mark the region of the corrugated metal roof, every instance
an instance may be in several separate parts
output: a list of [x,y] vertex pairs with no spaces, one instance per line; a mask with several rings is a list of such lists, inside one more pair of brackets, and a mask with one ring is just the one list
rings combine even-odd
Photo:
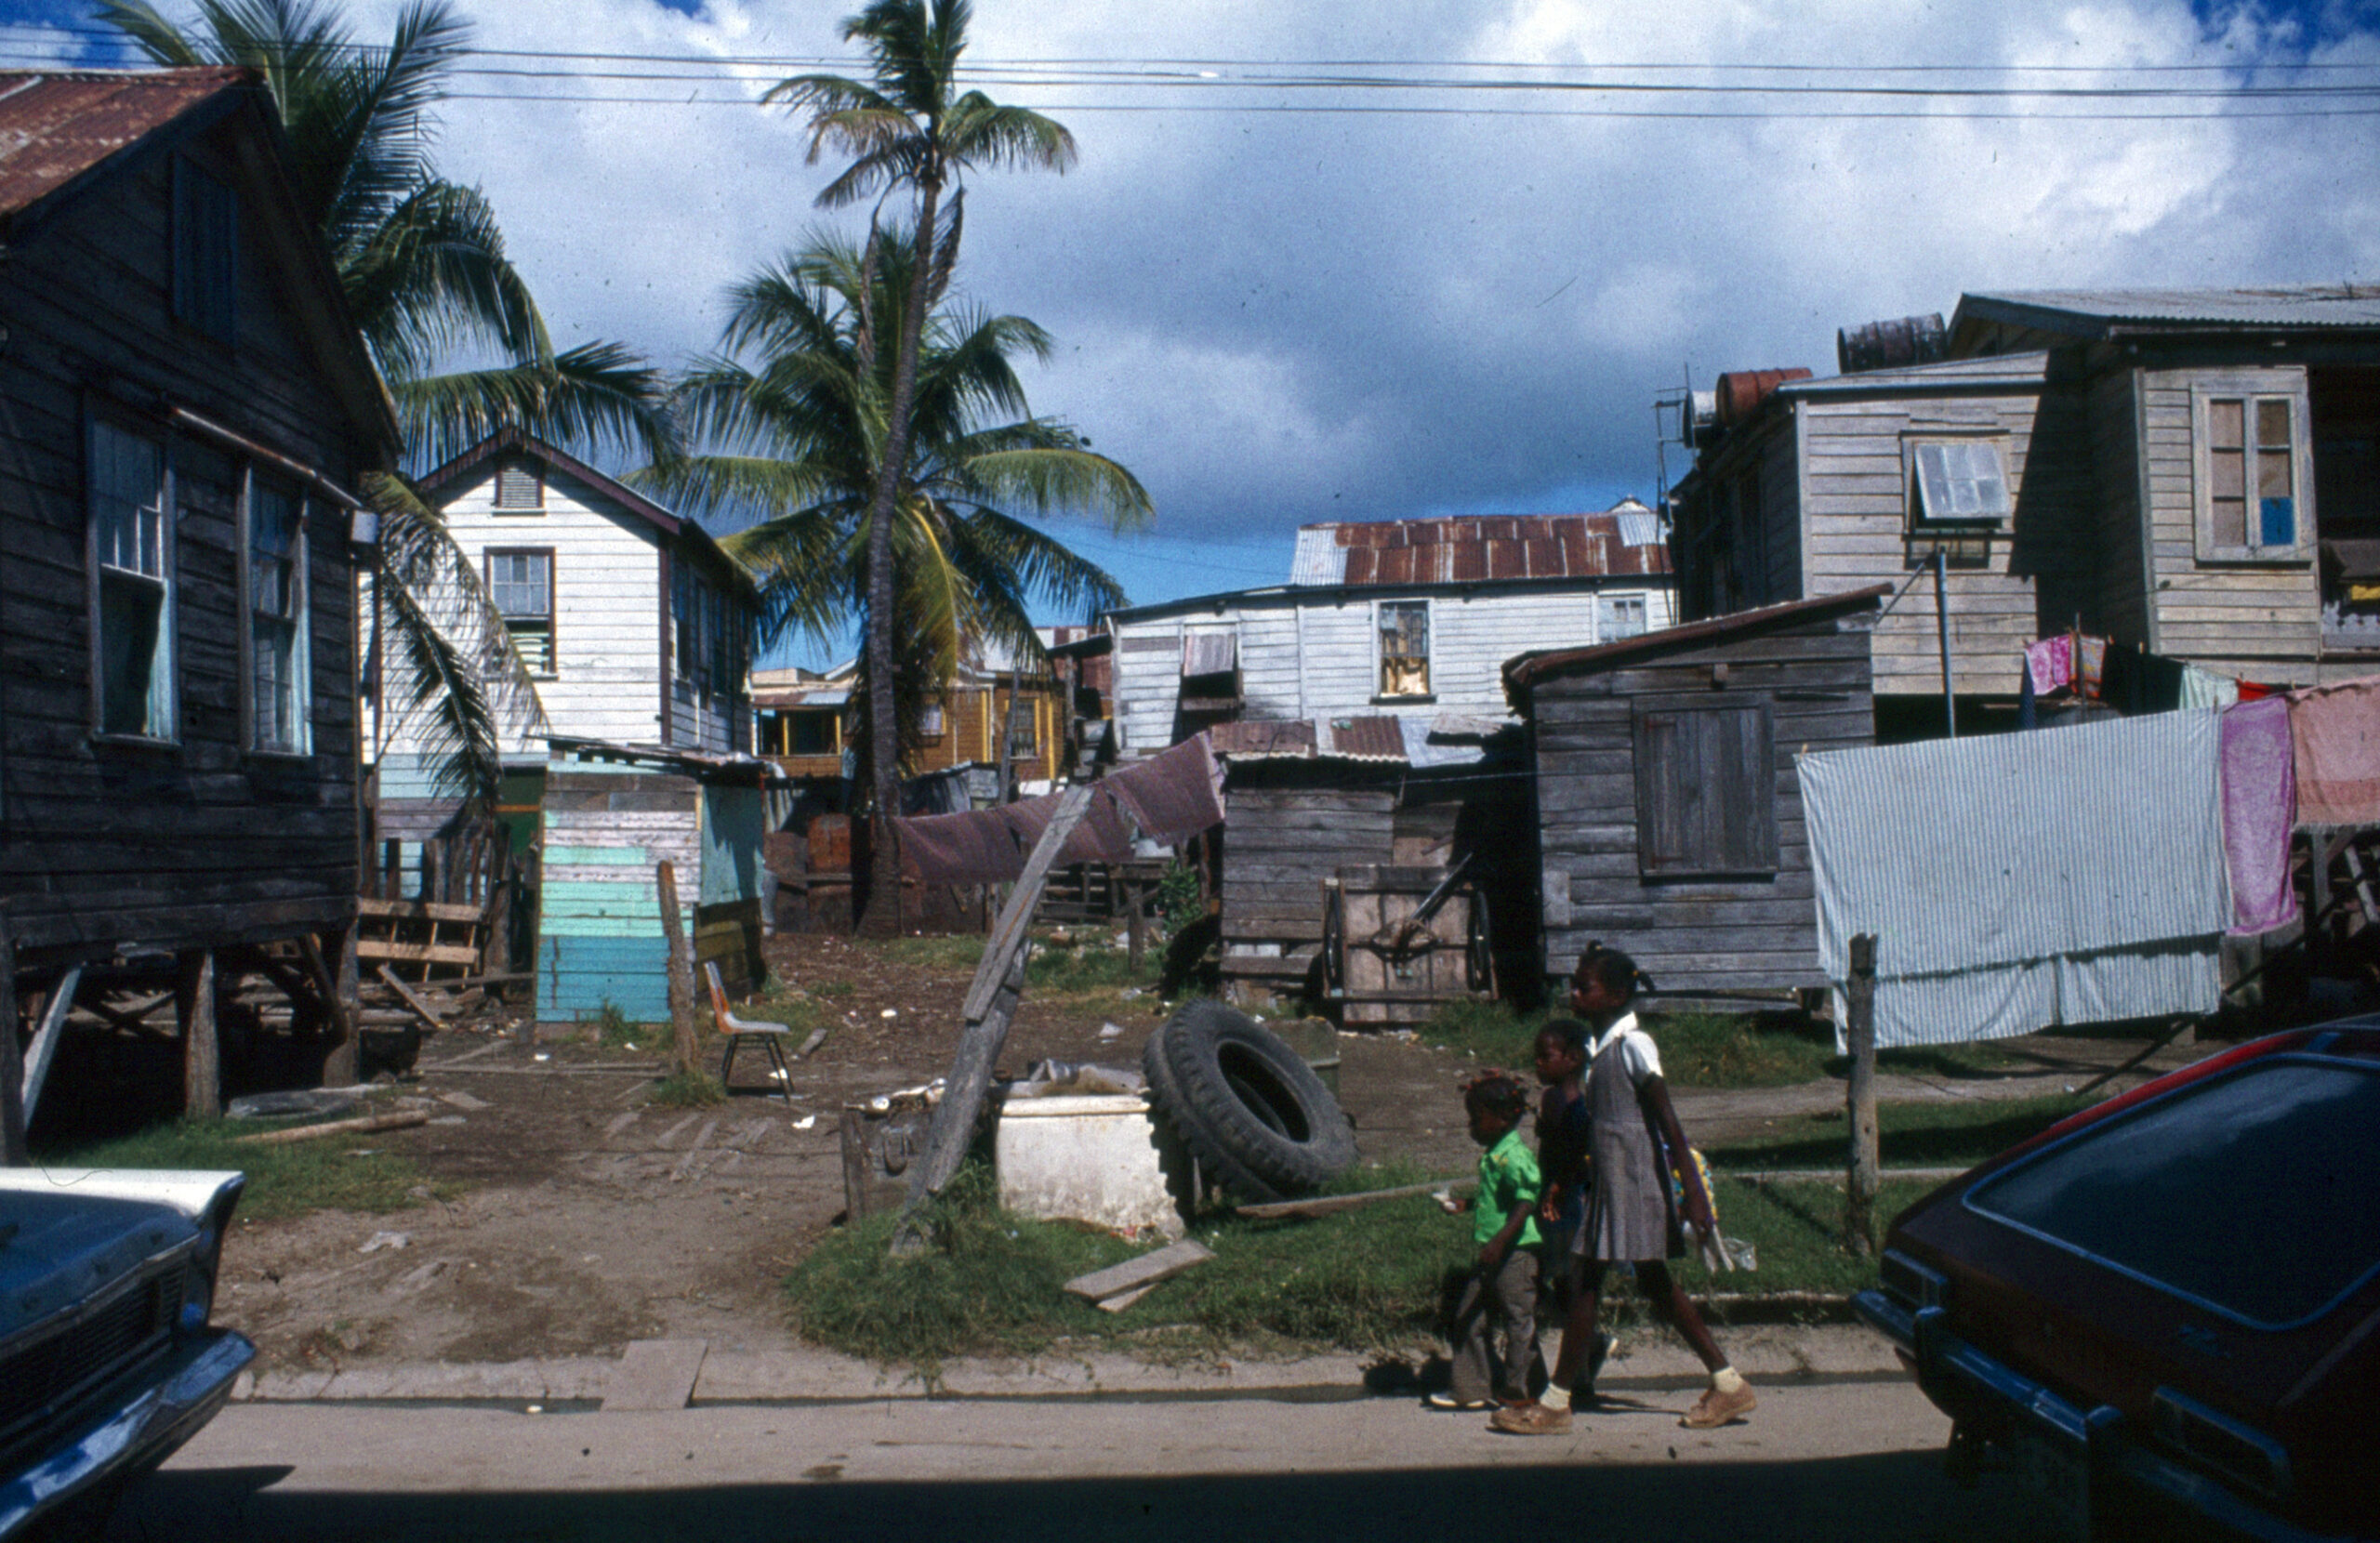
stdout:
[[1518,706],[1520,692],[1553,674],[1613,667],[1644,653],[1699,644],[1768,626],[1811,619],[1830,612],[1878,609],[1892,586],[1881,584],[1839,594],[1806,598],[1651,631],[1606,643],[1583,648],[1532,651],[1508,659],[1501,669],[1508,697]]
[[20,213],[217,94],[251,84],[256,77],[249,71],[227,66],[197,69],[132,72],[79,71],[0,73],[0,216]]
[[1404,734],[1399,718],[1391,715],[1316,719],[1317,753],[1345,759],[1398,762],[1407,760]]
[[840,688],[807,687],[756,687],[751,692],[751,701],[754,707],[770,709],[839,707],[850,703],[850,692]]
[[1215,755],[1246,760],[1329,758],[1403,764],[1408,758],[1405,721],[1392,716],[1323,717],[1309,719],[1234,721],[1214,725],[1207,730]]
[[2249,286],[2205,289],[2049,289],[1964,295],[1951,326],[1969,317],[2056,326],[2060,319],[2069,324],[2056,329],[2097,331],[2130,326],[2197,326],[2268,328],[2380,326],[2380,284],[2338,284],[2297,286]]
[[1632,499],[1606,513],[1471,517],[1369,522],[1335,522],[1302,527],[1292,564],[1291,585],[1377,587],[1568,577],[1666,574],[1671,571],[1658,517]]
[[1246,759],[1310,758],[1315,755],[1316,725],[1308,719],[1279,720],[1237,720],[1215,724],[1207,730],[1214,754]]

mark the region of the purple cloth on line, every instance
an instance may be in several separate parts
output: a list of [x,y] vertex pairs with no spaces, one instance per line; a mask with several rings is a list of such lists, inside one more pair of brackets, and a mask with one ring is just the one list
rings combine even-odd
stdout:
[[2233,706],[2223,712],[2220,745],[2224,848],[2234,908],[2233,934],[2260,933],[2295,919],[2299,908],[2291,875],[2291,841],[2297,812],[2291,713],[2286,700],[2271,698]]
[[1149,758],[1114,771],[1102,780],[1101,786],[1113,792],[1136,821],[1142,836],[1166,845],[1175,845],[1224,822],[1224,813],[1220,792],[1221,771],[1207,734],[1201,733]]
[[1023,855],[1017,847],[1014,828],[998,809],[894,820],[903,870],[910,877],[935,883],[972,883],[999,882],[1015,877],[1022,870]]

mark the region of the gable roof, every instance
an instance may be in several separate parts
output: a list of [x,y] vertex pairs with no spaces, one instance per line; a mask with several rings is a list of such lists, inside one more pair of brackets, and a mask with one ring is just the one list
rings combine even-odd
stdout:
[[1967,321],[1999,322],[2089,339],[2107,339],[2137,333],[2380,328],[2380,284],[2338,284],[2320,285],[2180,289],[2051,289],[1964,295],[1950,323],[1952,333]]
[[271,165],[263,225],[279,253],[306,283],[292,305],[321,350],[316,361],[345,399],[351,415],[392,458],[402,438],[394,406],[348,309],[344,293],[321,236],[303,220],[280,168],[285,164],[285,145],[257,71],[238,67],[218,66],[172,70],[0,72],[0,231],[11,242],[84,189],[101,181],[150,149],[159,135],[189,138],[245,111]]
[[499,429],[425,475],[416,485],[426,501],[439,504],[484,472],[492,473],[498,456],[512,454],[542,462],[585,482],[667,537],[685,540],[732,574],[747,598],[756,598],[757,587],[749,571],[727,554],[703,526],[667,508],[574,456],[513,425]]
[[237,94],[257,83],[255,73],[233,66],[157,71],[0,72],[0,215],[14,218],[99,171],[152,134],[202,106],[212,105],[218,114],[237,107]]
[[1507,694],[1517,708],[1521,692],[1554,675],[1607,669],[1667,649],[1728,640],[1775,626],[1794,625],[1826,616],[1878,609],[1893,587],[1880,584],[1844,593],[1798,600],[1659,629],[1593,647],[1525,653],[1506,661],[1502,670]]
[[1467,517],[1366,522],[1326,522],[1300,528],[1289,582],[1294,586],[1343,586],[1353,587],[1669,573],[1669,554],[1658,517],[1632,498],[1603,513]]

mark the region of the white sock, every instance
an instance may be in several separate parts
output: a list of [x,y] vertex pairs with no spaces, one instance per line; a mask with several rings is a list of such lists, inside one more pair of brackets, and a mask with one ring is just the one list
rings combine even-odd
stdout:
[[1539,1400],[1541,1405],[1550,1409],[1565,1411],[1569,1409],[1571,1397],[1570,1391],[1555,1384],[1549,1384]]
[[1711,1386],[1715,1391],[1731,1396],[1745,1388],[1745,1379],[1729,1365],[1711,1373]]

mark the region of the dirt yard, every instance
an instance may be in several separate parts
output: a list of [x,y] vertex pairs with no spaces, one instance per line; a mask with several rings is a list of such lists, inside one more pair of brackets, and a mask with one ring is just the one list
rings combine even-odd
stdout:
[[[946,1071],[969,971],[890,964],[875,950],[832,937],[791,936],[771,940],[772,969],[825,1004],[833,1032],[813,1058],[797,1065],[792,1108],[760,1091],[760,1057],[738,1057],[736,1093],[724,1104],[685,1111],[653,1105],[650,1072],[599,1069],[651,1060],[655,1050],[448,1033],[432,1038],[403,1097],[430,1101],[435,1123],[357,1140],[352,1150],[403,1154],[452,1196],[383,1217],[333,1213],[236,1226],[221,1277],[218,1319],[252,1336],[269,1366],[329,1368],[366,1361],[498,1361],[616,1352],[633,1338],[703,1337],[723,1351],[777,1348],[790,1341],[777,1282],[844,1208],[838,1126],[845,1102],[925,1081]],[[1342,1035],[1342,1093],[1367,1159],[1409,1158],[1439,1173],[1462,1173],[1476,1160],[1460,1118],[1461,1057],[1395,1040]],[[1042,1057],[1137,1067],[1143,1043],[1166,1010],[1152,993],[1126,998],[1112,989],[1066,997],[1027,992],[1000,1065],[1014,1074]],[[1108,1021],[1125,1033],[1100,1040]]]

